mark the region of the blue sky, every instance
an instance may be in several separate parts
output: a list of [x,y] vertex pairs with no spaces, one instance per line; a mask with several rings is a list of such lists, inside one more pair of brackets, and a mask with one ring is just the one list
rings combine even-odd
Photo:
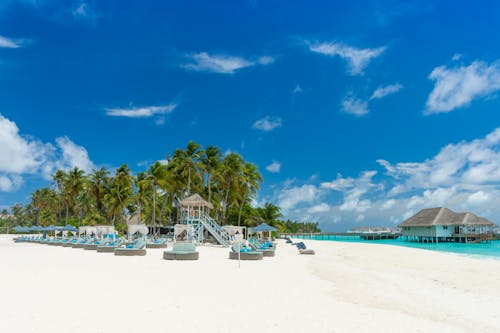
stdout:
[[354,226],[393,225],[424,207],[445,205],[457,210],[470,210],[496,221],[500,221],[500,132],[499,125],[500,47],[498,40],[500,4],[492,0],[474,4],[463,1],[366,1],[353,4],[297,1],[184,1],[164,3],[159,1],[4,1],[0,1],[0,207],[26,201],[34,188],[48,184],[49,174],[56,168],[69,168],[76,165],[88,170],[97,166],[115,167],[125,162],[136,172],[190,141],[221,146],[224,151],[236,151],[259,166],[265,180],[257,202],[271,201],[281,206],[286,217],[320,221],[323,230],[343,230]]

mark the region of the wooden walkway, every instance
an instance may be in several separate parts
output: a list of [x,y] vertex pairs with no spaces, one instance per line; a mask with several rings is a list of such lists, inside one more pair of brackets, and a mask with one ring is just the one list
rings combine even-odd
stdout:
[[308,233],[286,234],[281,234],[281,236],[289,237],[293,237],[302,239],[323,240],[360,240],[358,239],[367,240],[374,240],[393,239],[397,239],[402,234],[396,233],[391,233],[387,232],[381,233],[346,233]]

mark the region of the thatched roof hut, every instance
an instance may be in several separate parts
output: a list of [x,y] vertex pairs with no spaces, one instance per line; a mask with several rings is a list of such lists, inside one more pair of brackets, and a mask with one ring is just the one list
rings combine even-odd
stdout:
[[209,207],[207,208],[213,209],[213,205],[209,202],[205,200],[198,194],[194,194],[189,197],[182,200],[181,202],[181,206],[186,207]]
[[449,209],[442,207],[424,209],[420,211],[400,224],[399,227],[418,227],[441,226],[488,226],[493,227],[497,225],[492,222],[469,212],[461,213],[456,213]]

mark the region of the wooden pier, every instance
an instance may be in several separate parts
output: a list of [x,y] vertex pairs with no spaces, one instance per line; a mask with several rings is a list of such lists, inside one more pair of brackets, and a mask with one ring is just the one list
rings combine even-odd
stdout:
[[376,233],[372,233],[358,232],[360,233],[352,232],[346,232],[342,233],[308,233],[286,234],[281,234],[281,236],[288,237],[293,237],[302,239],[323,240],[373,240],[396,239],[402,235],[399,233],[384,232]]

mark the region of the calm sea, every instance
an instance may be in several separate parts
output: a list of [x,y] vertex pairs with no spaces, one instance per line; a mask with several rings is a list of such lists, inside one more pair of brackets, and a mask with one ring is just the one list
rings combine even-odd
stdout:
[[355,242],[360,243],[379,244],[383,244],[408,247],[417,248],[435,251],[456,253],[473,257],[495,259],[500,260],[500,241],[493,241],[489,243],[474,244],[460,243],[422,243],[410,242],[399,240],[376,240],[368,241],[353,237],[342,239],[325,239],[325,236],[317,237],[313,236],[313,239],[327,241]]

